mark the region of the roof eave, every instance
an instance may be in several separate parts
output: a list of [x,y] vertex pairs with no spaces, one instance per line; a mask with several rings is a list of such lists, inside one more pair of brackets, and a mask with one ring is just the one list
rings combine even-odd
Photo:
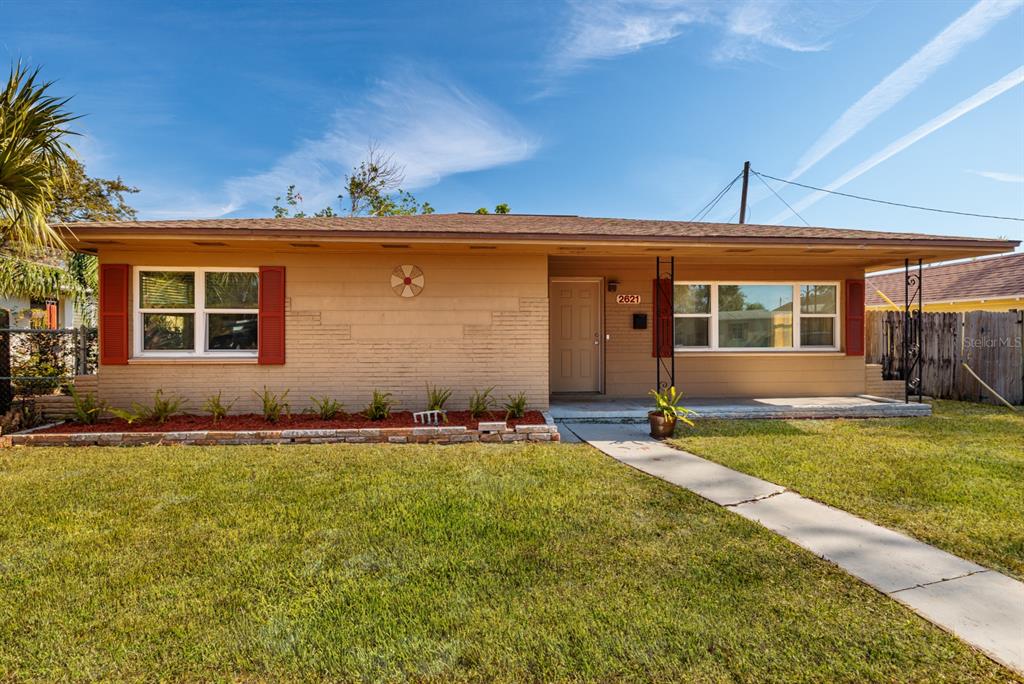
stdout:
[[629,246],[662,245],[692,246],[706,244],[765,245],[821,244],[860,247],[878,246],[893,247],[901,246],[975,249],[994,254],[1015,249],[1021,241],[992,239],[877,237],[848,237],[724,236],[648,236],[595,234],[505,233],[488,232],[458,233],[443,231],[356,231],[334,232],[294,229],[281,230],[213,229],[197,227],[172,231],[161,228],[134,227],[128,230],[113,230],[108,227],[83,227],[75,229],[62,228],[65,239],[71,243],[86,242],[92,239],[142,240],[157,239],[171,240],[216,236],[222,239],[277,240],[313,239],[324,242],[343,242],[370,243],[385,240],[400,240],[412,242],[451,243],[472,243],[484,241],[497,243],[520,244],[585,243]]

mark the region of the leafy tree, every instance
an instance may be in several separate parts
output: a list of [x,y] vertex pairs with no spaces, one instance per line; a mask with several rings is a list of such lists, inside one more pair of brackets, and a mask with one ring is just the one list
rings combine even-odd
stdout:
[[[409,192],[400,188],[404,175],[404,168],[395,162],[392,157],[383,153],[372,144],[368,149],[366,158],[344,178],[344,188],[348,198],[348,212],[350,216],[388,216],[422,214],[431,214],[435,209],[427,202],[420,202]],[[283,205],[281,196],[276,197],[273,208],[274,218],[302,218],[308,216],[301,208],[302,198],[295,185],[290,185],[286,191]],[[311,215],[317,217],[327,217],[339,215],[329,206]],[[338,195],[339,203],[344,202],[346,195]]]
[[[98,266],[96,257],[90,254],[69,252],[57,247],[36,246],[17,250],[4,250],[0,255],[0,291],[38,298],[50,297],[59,293],[74,297],[77,306],[88,323],[92,317],[92,300],[98,288]],[[138,213],[128,202],[126,195],[137,193],[138,189],[123,182],[122,178],[108,179],[87,176],[84,164],[71,157],[55,188],[48,220],[52,223],[70,223],[81,221],[134,220]]]
[[[496,206],[493,213],[496,214],[502,214],[502,215],[511,213],[509,204],[505,203],[501,203]],[[485,207],[480,207],[473,213],[485,215],[492,213]]]
[[71,158],[68,162],[55,190],[53,205],[48,218],[54,222],[99,221],[123,221],[134,220],[137,216],[136,210],[128,204],[126,195],[137,194],[140,189],[128,185],[119,177],[115,179],[106,179],[88,176],[84,166],[79,160]]
[[345,188],[348,194],[350,216],[388,216],[422,214],[430,214],[435,211],[428,202],[419,203],[411,193],[402,189],[401,185],[404,180],[404,168],[395,161],[392,156],[384,154],[376,145],[371,144],[368,149],[366,158],[345,178]]
[[128,203],[127,196],[138,192],[137,188],[127,185],[121,178],[109,179],[88,176],[83,164],[72,156],[68,138],[76,134],[67,127],[78,118],[65,110],[68,100],[48,95],[52,82],[39,82],[39,69],[29,71],[18,64],[12,68],[6,85],[0,92],[0,291],[41,298],[62,294],[73,296],[88,321],[92,311],[91,299],[98,286],[97,259],[92,255],[68,252],[52,224],[82,221],[133,220],[137,211]]
[[0,248],[24,250],[40,246],[49,247],[61,245],[60,235],[46,222],[53,210],[56,193],[64,178],[71,159],[68,138],[75,133],[68,126],[77,118],[65,110],[68,100],[47,94],[53,82],[39,82],[39,69],[30,71],[19,64],[12,67],[5,87],[0,90]]
[[[287,187],[285,198],[285,205],[281,205],[281,196],[277,196],[273,208],[274,218],[304,218],[308,216],[301,207],[303,200],[302,196],[296,189],[294,184]],[[329,206],[312,214],[313,217],[329,217],[337,215],[332,208]]]

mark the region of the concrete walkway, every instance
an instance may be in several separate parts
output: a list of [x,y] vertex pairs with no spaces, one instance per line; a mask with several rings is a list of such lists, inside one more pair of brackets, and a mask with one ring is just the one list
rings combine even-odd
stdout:
[[832,507],[804,498],[777,485],[739,472],[653,440],[647,434],[647,425],[619,423],[573,423],[560,426],[617,460],[693,492],[762,525],[845,570],[992,657],[996,661],[1024,675],[1024,584],[1018,581]]

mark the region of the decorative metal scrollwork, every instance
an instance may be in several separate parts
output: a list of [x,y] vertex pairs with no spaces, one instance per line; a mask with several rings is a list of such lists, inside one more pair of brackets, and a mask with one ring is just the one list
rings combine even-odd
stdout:
[[905,402],[909,402],[911,396],[916,396],[919,403],[923,401],[922,365],[923,339],[923,271],[922,260],[918,259],[916,272],[911,269],[910,259],[905,261],[905,304],[903,322],[903,362],[902,367],[905,384]]

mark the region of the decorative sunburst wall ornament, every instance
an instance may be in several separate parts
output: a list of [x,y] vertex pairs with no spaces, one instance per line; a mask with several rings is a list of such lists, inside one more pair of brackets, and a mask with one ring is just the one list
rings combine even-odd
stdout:
[[416,297],[423,290],[425,278],[423,272],[418,266],[412,265],[402,265],[396,267],[392,272],[390,281],[393,292],[397,295],[404,298]]

